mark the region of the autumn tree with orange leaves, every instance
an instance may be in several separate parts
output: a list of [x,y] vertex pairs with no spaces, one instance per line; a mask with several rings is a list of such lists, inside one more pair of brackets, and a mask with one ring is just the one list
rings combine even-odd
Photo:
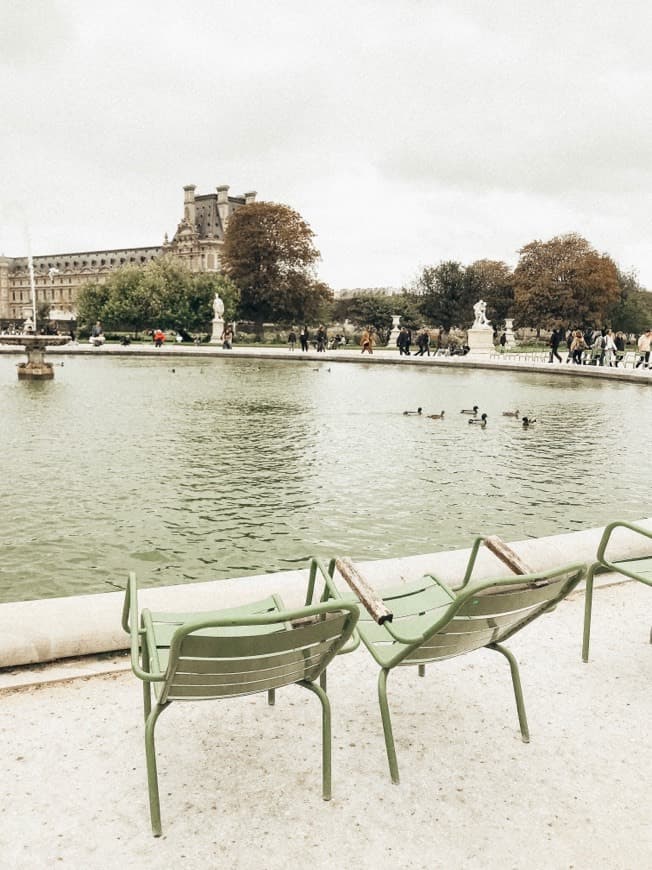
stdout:
[[559,325],[596,326],[604,324],[620,297],[617,265],[608,255],[599,253],[580,235],[575,233],[555,237],[546,242],[535,240],[519,250],[520,258],[514,273],[515,316],[519,324],[537,327],[550,327]]

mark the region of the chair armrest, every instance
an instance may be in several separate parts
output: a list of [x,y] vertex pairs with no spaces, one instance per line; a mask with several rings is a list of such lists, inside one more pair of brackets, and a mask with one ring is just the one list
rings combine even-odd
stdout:
[[391,637],[400,643],[409,644],[424,642],[425,638],[423,634],[412,636],[404,635],[394,629],[391,623],[393,619],[393,614],[386,606],[382,598],[361,573],[349,558],[343,557],[335,560],[335,564],[340,573],[350,586],[371,617],[388,632]]
[[377,592],[369,584],[349,558],[341,557],[336,560],[336,566],[342,576],[357,596],[373,619],[380,625],[393,620],[393,615]]
[[521,575],[535,573],[534,570],[523,561],[514,550],[497,536],[489,536],[484,539],[484,545],[516,574]]
[[138,591],[136,574],[132,570],[128,576],[122,615],[122,626],[126,633],[130,634],[131,640],[131,665],[133,673],[142,680],[150,682],[161,682],[164,678],[163,674],[144,671],[140,665],[140,639],[145,633],[144,629],[138,629]]
[[613,532],[617,528],[624,528],[648,538],[652,539],[652,532],[634,524],[623,521],[615,521],[605,527],[597,552],[596,560],[606,567],[612,570],[621,570],[605,558],[605,553]]
[[514,550],[497,536],[487,536],[476,538],[473,544],[462,583],[459,587],[455,587],[458,592],[466,588],[471,578],[480,547],[483,543],[493,554],[509,567],[512,572],[519,575],[534,573],[532,569],[522,560]]
[[[311,561],[311,565],[309,575],[309,581],[305,604],[307,606],[312,605],[313,601],[317,571],[319,571],[324,581],[324,590],[321,597],[322,603],[330,599],[339,600],[343,600],[343,597],[333,580],[333,576],[335,568],[335,559],[330,559],[328,571],[320,559],[313,557]],[[339,650],[339,654],[344,654],[355,651],[360,643],[360,637],[357,628],[355,628],[350,638],[343,647]]]

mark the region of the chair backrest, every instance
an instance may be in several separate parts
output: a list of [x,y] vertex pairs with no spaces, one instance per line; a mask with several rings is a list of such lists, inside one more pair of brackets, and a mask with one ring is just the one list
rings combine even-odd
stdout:
[[160,701],[209,699],[251,694],[281,687],[302,680],[312,681],[318,677],[352,634],[359,613],[355,605],[329,603],[293,611],[283,611],[264,616],[192,621],[180,625],[171,636],[167,662],[160,660],[167,676],[160,692]]
[[401,664],[432,661],[451,657],[505,640],[544,612],[550,610],[572,590],[583,577],[585,565],[572,565],[543,574],[513,577],[506,580],[488,581],[480,586],[459,593],[452,607],[447,608],[446,616],[438,619],[435,611],[431,632],[425,632],[426,639],[413,649],[401,660]]

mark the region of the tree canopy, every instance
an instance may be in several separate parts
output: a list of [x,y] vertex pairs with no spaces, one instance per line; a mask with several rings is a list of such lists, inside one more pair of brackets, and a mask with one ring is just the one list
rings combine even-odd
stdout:
[[390,297],[381,293],[359,293],[351,296],[339,298],[333,305],[332,316],[337,320],[342,322],[347,319],[358,329],[371,327],[378,335],[381,341],[387,341],[392,325],[392,315],[396,313],[394,301],[396,297]]
[[609,313],[620,299],[617,267],[607,254],[600,254],[580,235],[574,233],[555,237],[547,242],[533,241],[520,250],[520,258],[514,273],[515,314],[520,324],[533,326],[580,325],[594,325],[606,323]]
[[330,288],[315,278],[314,267],[320,255],[313,242],[314,232],[298,212],[285,205],[267,202],[256,202],[239,208],[231,216],[226,230],[221,259],[222,270],[240,290],[238,317],[255,323],[261,333],[263,322],[311,322],[318,318],[324,304],[332,298]]
[[87,283],[80,291],[77,302],[78,320],[83,327],[99,320],[103,322],[105,329],[123,329],[136,332],[157,327],[185,332],[208,330],[213,316],[212,303],[216,292],[222,297],[225,307],[225,319],[233,319],[238,299],[237,288],[223,276],[213,272],[193,273],[179,260],[171,256],[164,256],[141,267],[129,265],[110,273],[105,283]]
[[471,305],[482,298],[487,304],[487,317],[494,327],[498,327],[509,315],[514,305],[514,282],[512,273],[505,262],[483,259],[475,262],[465,268],[465,278],[467,286],[467,292]]
[[434,325],[443,327],[447,331],[456,326],[464,325],[472,321],[472,303],[478,300],[471,298],[464,268],[461,263],[454,261],[442,261],[436,266],[426,266],[410,288],[419,296],[419,307],[423,315]]
[[641,286],[635,273],[622,271],[617,269],[620,298],[611,312],[611,325],[614,329],[629,333],[635,333],[643,331],[652,323],[652,293],[645,291]]

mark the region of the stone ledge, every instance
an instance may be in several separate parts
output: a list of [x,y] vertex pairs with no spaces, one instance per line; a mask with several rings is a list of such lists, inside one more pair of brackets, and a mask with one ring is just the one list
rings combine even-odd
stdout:
[[[128,638],[121,629],[122,591],[99,594],[0,604],[0,666],[6,668],[123,650],[128,647]],[[143,589],[140,595],[141,605],[159,610],[210,610],[233,606],[278,592],[288,607],[302,606],[307,582],[307,569],[210,582]],[[468,549],[358,563],[371,583],[378,589],[417,579],[430,571],[452,586],[459,583],[469,555]],[[565,534],[514,542],[510,545],[535,570],[542,570],[572,562],[593,562],[603,527]],[[623,530],[614,535],[612,552],[619,558],[641,556],[649,553],[650,541]],[[505,576],[505,566],[487,551],[480,550],[475,575],[488,578]],[[652,518],[635,521],[639,525],[652,530]]]

